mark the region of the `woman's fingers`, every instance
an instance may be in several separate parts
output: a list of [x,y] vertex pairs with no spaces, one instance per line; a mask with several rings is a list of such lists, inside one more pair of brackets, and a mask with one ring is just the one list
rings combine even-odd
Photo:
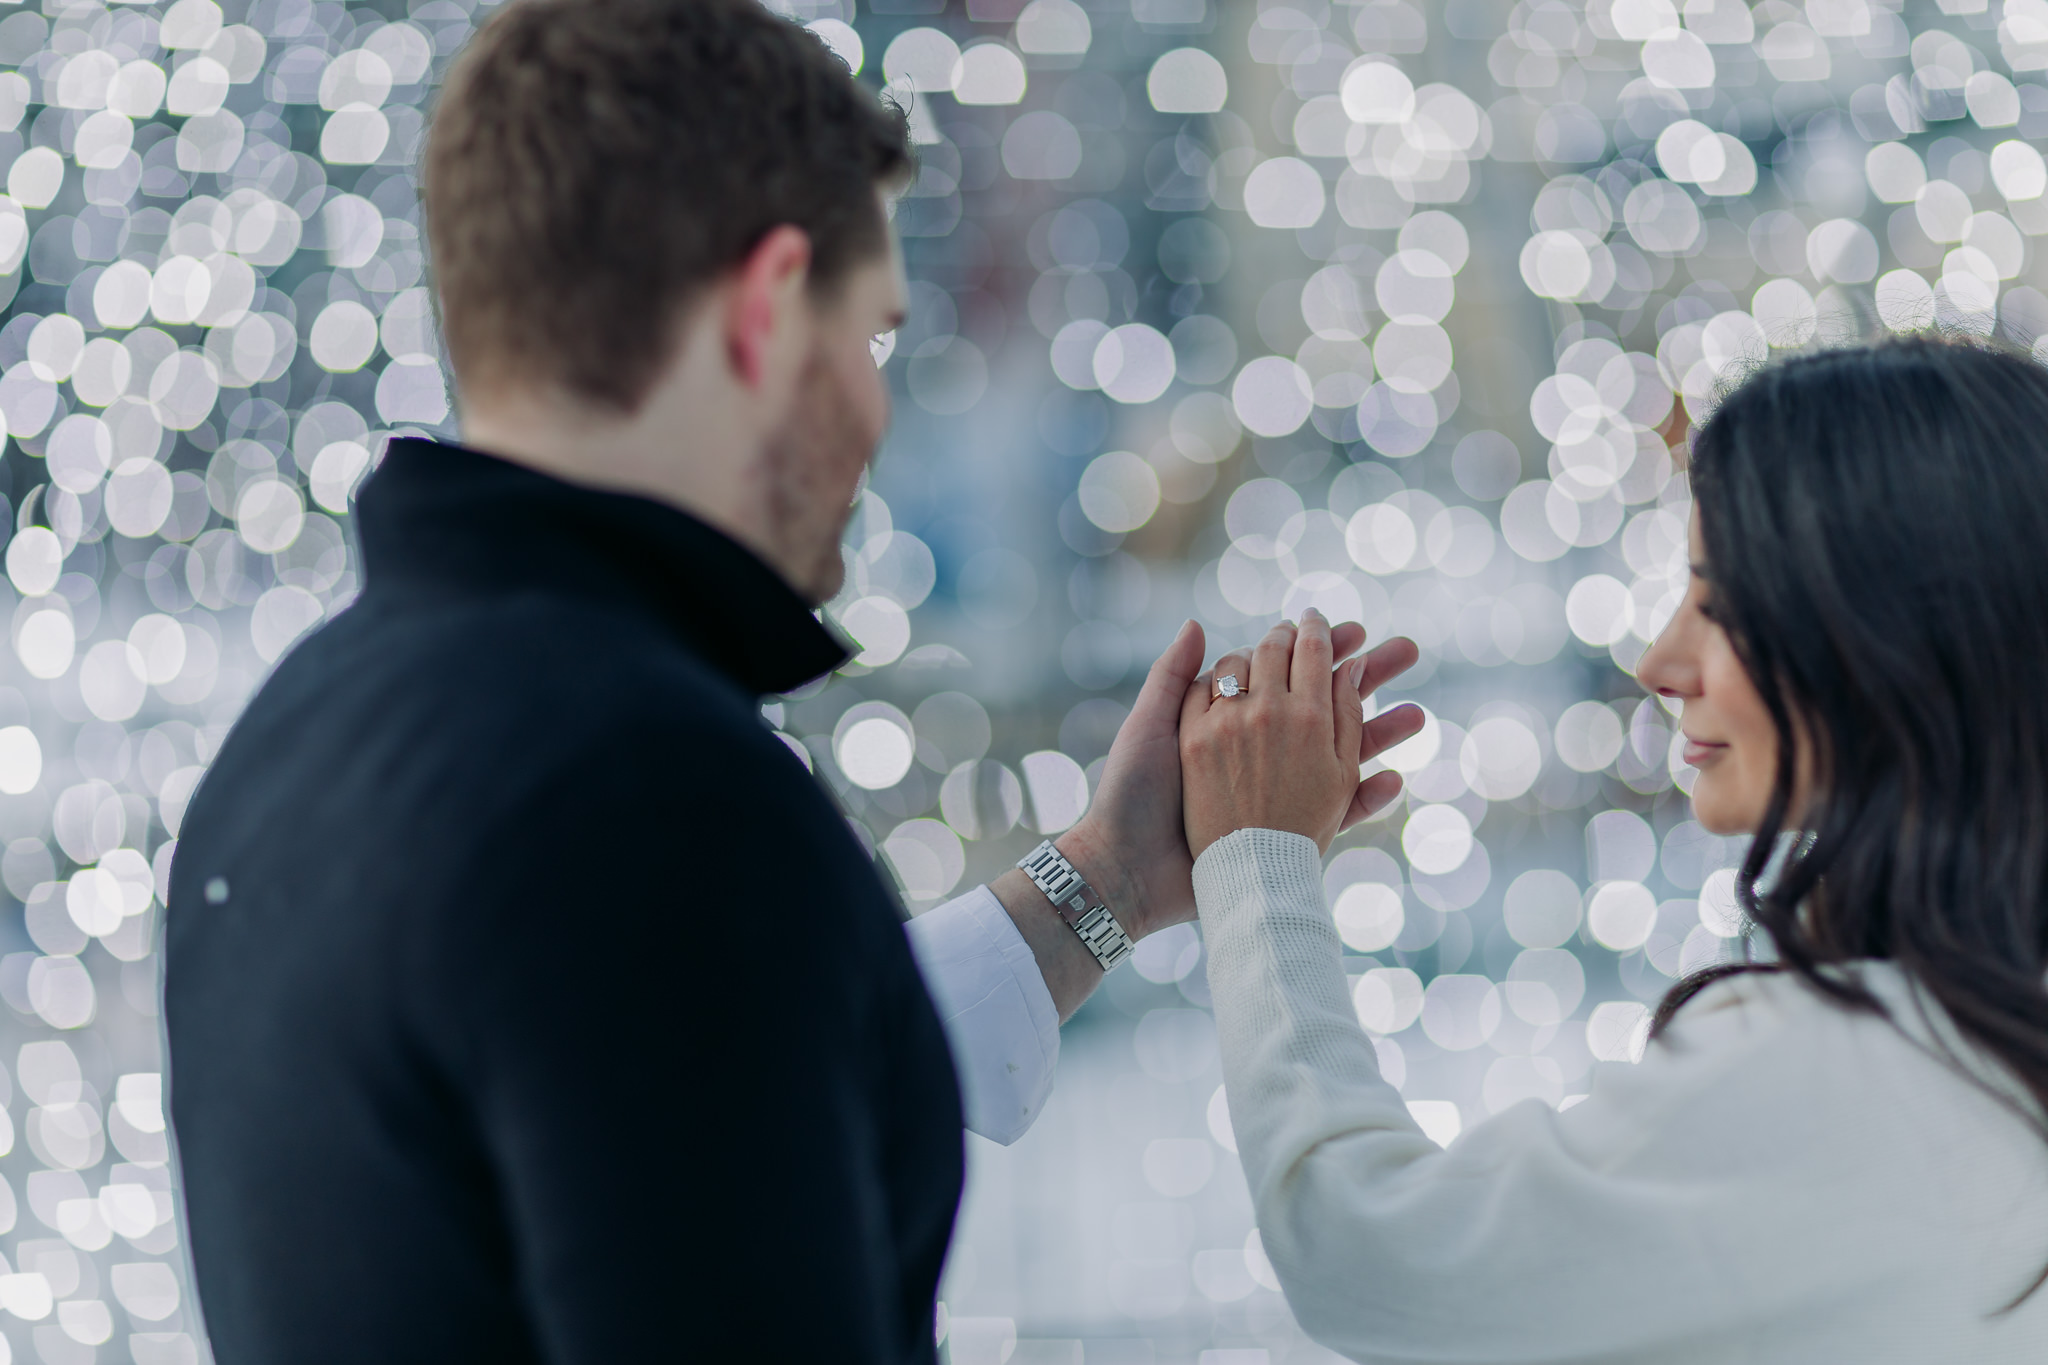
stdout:
[[1282,621],[1269,630],[1254,648],[1251,658],[1250,681],[1253,697],[1276,701],[1289,691],[1296,631],[1291,623]]
[[1337,666],[1331,677],[1331,702],[1335,731],[1335,750],[1340,758],[1354,758],[1360,751],[1363,723],[1362,700],[1357,688],[1366,662],[1361,659],[1354,659]]
[[1402,786],[1401,774],[1390,771],[1384,771],[1373,775],[1360,783],[1343,818],[1340,829],[1348,829],[1360,821],[1369,818],[1383,809],[1399,796]]
[[1360,684],[1360,696],[1369,696],[1385,684],[1414,666],[1419,657],[1419,649],[1413,641],[1402,636],[1385,641],[1365,655],[1366,668]]
[[1408,703],[1393,708],[1363,723],[1359,754],[1360,764],[1373,761],[1388,749],[1417,734],[1424,727],[1426,716],[1419,706]]
[[[1364,723],[1357,687],[1368,674],[1366,660],[1350,656],[1363,644],[1363,632],[1355,623],[1334,631],[1327,620],[1310,612],[1298,628],[1282,621],[1250,650],[1227,652],[1198,684],[1205,690],[1185,698],[1180,739],[1183,811],[1189,851],[1198,857],[1214,841],[1240,829],[1274,829],[1304,834],[1325,850],[1357,796]],[[1249,684],[1249,698],[1211,696],[1209,677],[1220,687],[1227,674]]]
[[1319,698],[1331,672],[1333,657],[1330,626],[1319,610],[1311,607],[1304,610],[1295,636],[1289,678],[1289,690],[1311,698]]
[[[1294,690],[1295,655],[1300,649],[1297,628],[1291,623],[1281,620],[1254,646],[1231,651],[1220,657],[1211,671],[1214,676],[1233,675],[1248,692],[1259,669],[1258,650],[1262,648],[1280,649],[1284,645],[1288,653],[1277,692]],[[1378,682],[1396,675],[1415,662],[1415,651],[1411,641],[1388,641],[1368,656],[1381,662],[1368,666],[1362,681],[1368,694]],[[1332,626],[1322,620],[1328,639],[1326,669],[1354,655],[1366,643],[1366,628],[1354,621]]]

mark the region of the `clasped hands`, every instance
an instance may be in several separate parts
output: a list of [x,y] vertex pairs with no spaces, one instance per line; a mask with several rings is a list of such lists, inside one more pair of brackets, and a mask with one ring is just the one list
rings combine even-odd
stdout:
[[[1361,767],[1423,727],[1421,708],[1403,704],[1367,720],[1362,701],[1417,662],[1416,645],[1397,637],[1356,658],[1366,634],[1356,622],[1333,626],[1311,608],[1297,625],[1282,620],[1251,649],[1226,653],[1210,671],[1198,672],[1205,652],[1202,628],[1190,620],[1154,665],[1111,750],[1087,816],[1056,843],[1105,899],[1133,938],[1194,918],[1192,863],[1210,843],[1240,828],[1271,828],[1306,835],[1325,851],[1339,832],[1381,810],[1400,794],[1400,775],[1383,771],[1361,781]],[[1211,678],[1220,673],[1234,675],[1247,689],[1239,696],[1211,698]]]

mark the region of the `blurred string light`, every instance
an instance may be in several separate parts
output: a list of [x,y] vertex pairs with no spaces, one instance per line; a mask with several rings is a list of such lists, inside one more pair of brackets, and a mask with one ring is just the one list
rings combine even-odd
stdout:
[[0,998],[8,1006],[0,1140],[0,1360],[184,1362],[206,1359],[188,1294],[165,1132],[156,1035],[155,921],[185,804],[245,697],[297,637],[351,600],[360,583],[346,523],[350,495],[392,431],[439,428],[449,411],[425,287],[414,174],[426,95],[477,17],[466,3],[395,6],[182,0],[166,5],[49,4],[0,17],[0,300],[0,424],[10,438],[0,483],[11,665],[0,685],[0,868],[12,909],[0,945]]

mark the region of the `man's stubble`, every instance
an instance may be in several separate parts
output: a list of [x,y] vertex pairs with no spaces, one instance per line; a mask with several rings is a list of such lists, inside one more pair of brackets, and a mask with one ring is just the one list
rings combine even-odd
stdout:
[[854,509],[849,493],[873,454],[873,443],[861,429],[854,405],[819,352],[814,351],[807,363],[799,387],[800,397],[783,428],[767,441],[762,464],[768,526],[792,575],[791,586],[814,606],[831,599],[843,584],[845,571],[839,543]]

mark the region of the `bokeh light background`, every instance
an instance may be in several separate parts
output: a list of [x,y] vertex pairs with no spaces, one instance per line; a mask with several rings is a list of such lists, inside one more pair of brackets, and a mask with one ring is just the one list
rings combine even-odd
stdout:
[[[1629,670],[1683,590],[1686,493],[1670,453],[1725,379],[1777,348],[1935,321],[2033,339],[2048,326],[2033,237],[2048,230],[2048,5],[2041,1],[1673,0],[1028,0],[782,0],[911,113],[924,164],[895,213],[911,277],[911,321],[876,348],[899,398],[898,420],[848,534],[849,586],[828,612],[861,647],[858,662],[764,713],[842,802],[917,911],[987,877],[1078,817],[1143,668],[1189,614],[1230,645],[1309,605],[1421,643],[1422,665],[1378,701],[1418,700],[1431,724],[1387,760],[1408,776],[1402,803],[1339,841],[1326,874],[1364,1022],[1422,1125],[1441,1140],[1517,1101],[1567,1104],[1637,1047],[1645,1009],[1681,971],[1742,951],[1727,845],[1688,821],[1670,710],[1637,690]],[[348,604],[360,584],[347,498],[392,431],[449,431],[411,168],[436,79],[487,10],[458,1],[179,0],[169,5],[0,6],[0,419],[9,649],[0,676],[0,1150],[0,1361],[183,1363],[207,1358],[180,1245],[158,1080],[155,920],[185,801],[244,700],[297,635]],[[1222,1103],[1199,933],[1187,926],[1150,938],[1068,1027],[1056,1098],[1013,1149],[971,1140],[971,1182],[940,1321],[955,1363],[1325,1361],[1298,1333],[1261,1254]],[[790,943],[772,971],[831,971]]]

